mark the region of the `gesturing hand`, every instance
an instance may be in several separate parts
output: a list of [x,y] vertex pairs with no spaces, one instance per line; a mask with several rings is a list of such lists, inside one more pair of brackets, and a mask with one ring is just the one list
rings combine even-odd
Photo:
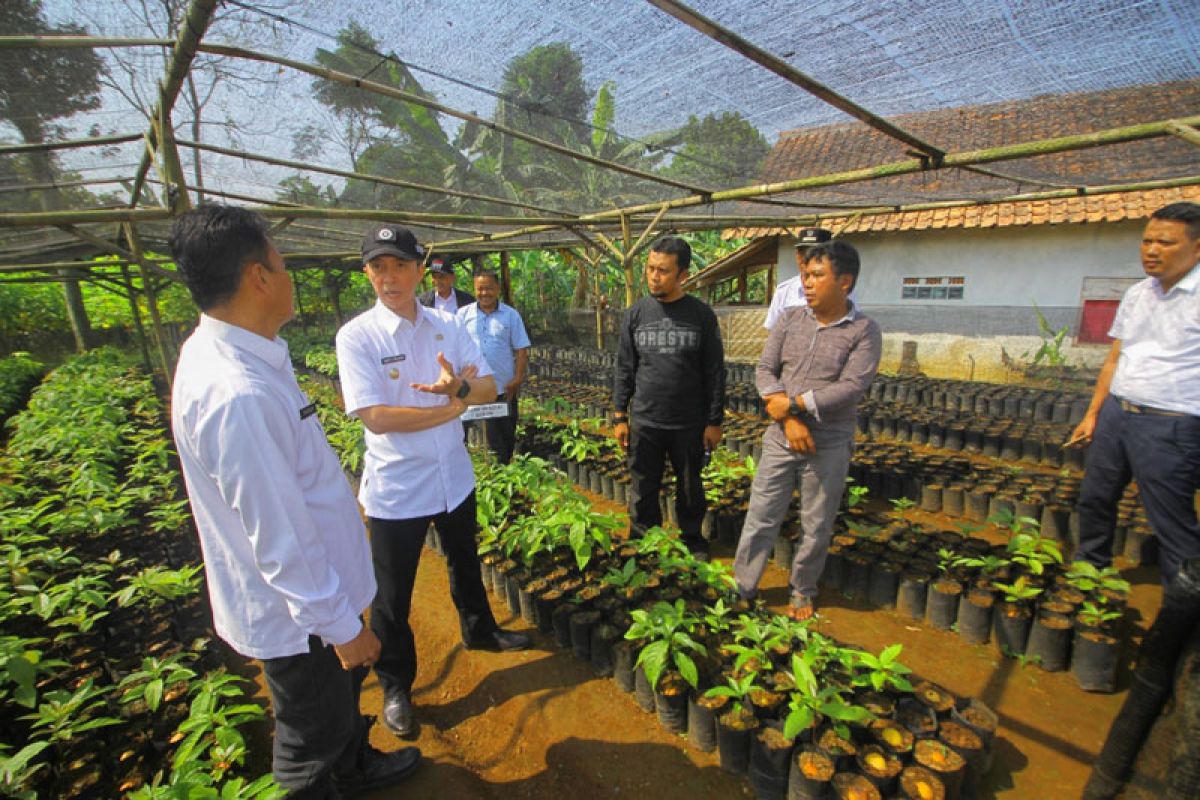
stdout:
[[473,364],[464,368],[460,374],[456,376],[452,364],[445,358],[444,353],[438,352],[437,357],[441,370],[436,381],[431,384],[412,383],[411,387],[419,391],[436,394],[447,395],[452,395],[456,393],[461,385],[461,380],[476,377],[478,370]]

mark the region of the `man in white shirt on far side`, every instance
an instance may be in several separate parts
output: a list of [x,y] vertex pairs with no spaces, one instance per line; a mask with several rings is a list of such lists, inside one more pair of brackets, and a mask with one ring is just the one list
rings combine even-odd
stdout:
[[763,326],[769,332],[782,316],[786,308],[806,306],[806,302],[801,275],[808,250],[815,245],[830,241],[832,235],[830,231],[820,228],[804,228],[799,231],[795,248],[798,274],[783,281],[776,286]]

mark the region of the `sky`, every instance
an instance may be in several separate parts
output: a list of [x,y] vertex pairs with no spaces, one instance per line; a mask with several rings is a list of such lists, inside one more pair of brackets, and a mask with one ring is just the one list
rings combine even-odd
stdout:
[[[690,5],[847,97],[883,116],[933,109],[1200,77],[1200,19],[1195,0],[816,0],[756,0],[752,2],[693,0]],[[333,48],[337,30],[351,19],[371,30],[385,51],[407,62],[427,89],[449,106],[490,116],[506,63],[538,44],[567,41],[582,58],[589,89],[613,81],[617,106],[616,131],[634,138],[684,124],[689,116],[736,111],[754,123],[772,144],[786,130],[847,120],[838,111],[641,0],[307,0],[303,3],[274,1],[227,5],[206,37],[312,62],[317,48]],[[333,134],[339,123],[313,99],[309,77],[252,64],[219,82],[206,112],[205,140],[287,157],[295,130],[309,123],[332,131],[320,163],[349,169],[349,156]],[[143,36],[148,32],[133,12],[142,0],[43,0],[47,15],[54,21],[75,21],[97,34]],[[268,195],[285,171],[222,159],[210,177],[234,191]],[[71,122],[77,132],[96,125],[107,132],[140,132],[145,124],[115,92],[108,92],[103,110]],[[133,146],[105,161],[75,153],[73,166],[103,175],[138,157]],[[162,72],[159,53],[142,51],[147,60],[132,78],[149,88]]]

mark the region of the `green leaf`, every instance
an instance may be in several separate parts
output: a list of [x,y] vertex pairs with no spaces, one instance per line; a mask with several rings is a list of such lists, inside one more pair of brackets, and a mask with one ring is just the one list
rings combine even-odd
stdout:
[[698,671],[696,665],[690,656],[682,652],[676,652],[674,655],[674,661],[677,668],[682,676],[694,689],[698,688]]

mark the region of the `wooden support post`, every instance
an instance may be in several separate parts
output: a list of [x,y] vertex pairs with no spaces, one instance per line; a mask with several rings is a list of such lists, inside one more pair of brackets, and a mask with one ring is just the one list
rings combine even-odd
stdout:
[[501,298],[508,305],[512,306],[512,294],[510,270],[510,253],[506,250],[500,252],[499,257],[500,270]]
[[131,252],[138,264],[152,324],[157,349],[166,384],[170,388],[173,382],[173,364],[165,338],[161,317],[157,303],[157,293],[152,281],[153,277],[144,260],[140,241],[131,224],[126,224],[123,229]]
[[122,279],[128,295],[131,313],[145,369],[149,372],[153,369],[151,362],[146,333],[143,323],[137,297],[137,292],[134,286],[128,265],[122,263],[121,267]]
[[631,307],[635,301],[633,259],[631,235],[628,215],[622,214],[620,217],[623,239],[625,245],[621,260],[625,279],[625,308]]
[[748,288],[747,273],[744,269],[738,273],[737,286],[738,287],[739,303],[745,305],[748,300]]

